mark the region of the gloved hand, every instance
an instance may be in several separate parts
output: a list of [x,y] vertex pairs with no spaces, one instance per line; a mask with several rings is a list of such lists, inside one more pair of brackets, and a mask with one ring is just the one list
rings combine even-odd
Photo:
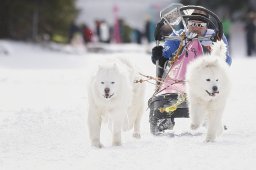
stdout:
[[198,36],[198,34],[196,33],[191,32],[187,32],[186,35],[186,36],[188,39],[192,39]]
[[163,51],[162,53],[163,49],[163,47],[161,46],[155,46],[152,50],[152,54],[151,59],[153,64],[156,64],[156,61],[160,59],[161,58],[162,58]]

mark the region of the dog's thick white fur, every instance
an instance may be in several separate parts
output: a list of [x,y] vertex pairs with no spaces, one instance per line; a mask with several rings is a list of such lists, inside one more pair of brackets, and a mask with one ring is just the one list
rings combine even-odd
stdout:
[[207,54],[192,61],[188,66],[186,76],[186,87],[187,97],[189,105],[189,111],[191,123],[191,129],[197,129],[201,125],[207,120],[207,133],[205,141],[208,142],[213,142],[216,138],[218,136],[222,134],[224,127],[222,123],[222,117],[228,95],[230,90],[229,67],[225,61],[226,57],[227,47],[223,41],[219,41],[213,44],[211,54]]
[[89,99],[89,109],[88,118],[89,132],[92,145],[100,148],[104,146],[100,143],[100,131],[102,120],[108,120],[108,125],[111,130],[113,135],[112,142],[113,146],[121,145],[121,130],[127,130],[134,129],[133,136],[136,138],[140,138],[140,123],[143,111],[144,111],[144,94],[145,88],[143,84],[133,83],[138,77],[138,71],[136,67],[132,62],[127,59],[120,57],[111,58],[106,61],[100,65],[96,74],[91,81],[88,95]]

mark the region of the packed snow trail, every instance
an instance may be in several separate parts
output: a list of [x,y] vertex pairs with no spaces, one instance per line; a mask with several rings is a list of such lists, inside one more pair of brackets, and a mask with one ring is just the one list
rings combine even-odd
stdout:
[[[104,57],[110,55],[124,55],[138,61],[138,65],[142,66],[143,74],[154,75],[154,66],[150,60],[150,55],[143,52],[146,47],[138,45],[134,51],[134,46],[121,46],[129,52],[121,53],[98,53],[68,54],[61,52],[54,51],[30,44],[11,42],[7,42],[11,52],[7,55],[0,53],[0,169],[7,170],[71,170],[134,169],[184,169],[197,170],[210,169],[255,170],[256,149],[255,98],[256,76],[255,71],[256,59],[235,58],[231,67],[233,83],[232,92],[224,114],[224,121],[229,129],[214,143],[203,143],[205,133],[205,129],[201,128],[195,132],[189,131],[189,119],[176,119],[173,135],[156,137],[150,135],[148,118],[149,110],[145,110],[142,122],[142,138],[139,140],[132,138],[132,132],[123,133],[123,145],[119,147],[111,147],[111,134],[105,124],[102,129],[102,142],[106,147],[102,149],[97,149],[90,146],[87,124],[87,86],[91,69]],[[154,89],[153,85],[147,84],[145,103],[152,94]],[[118,49],[118,44],[113,48]]]

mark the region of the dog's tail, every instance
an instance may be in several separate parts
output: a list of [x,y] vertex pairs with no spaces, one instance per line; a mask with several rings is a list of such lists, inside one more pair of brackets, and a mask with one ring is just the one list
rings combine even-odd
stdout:
[[217,56],[218,56],[225,61],[226,60],[227,46],[222,40],[220,41],[218,41],[213,44],[211,54]]

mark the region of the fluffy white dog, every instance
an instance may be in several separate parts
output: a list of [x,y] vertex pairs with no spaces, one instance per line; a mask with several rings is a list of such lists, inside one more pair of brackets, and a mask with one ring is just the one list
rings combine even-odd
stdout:
[[225,61],[227,48],[223,41],[217,41],[212,47],[212,52],[194,60],[188,65],[186,77],[186,83],[187,97],[189,105],[189,111],[191,122],[191,129],[197,129],[206,119],[207,123],[207,131],[206,142],[213,142],[216,138],[218,136],[222,134],[224,127],[222,123],[222,117],[228,95],[230,90],[229,67]]
[[134,83],[134,80],[138,78],[136,77],[138,74],[136,67],[127,59],[119,57],[120,58],[112,58],[105,62],[104,64],[100,65],[96,74],[92,79],[90,83],[89,93],[89,109],[88,118],[89,132],[92,145],[100,148],[103,146],[100,141],[100,132],[101,124],[103,119],[108,121],[109,128],[112,132],[113,136],[112,143],[115,146],[121,145],[121,130],[129,130],[134,128],[133,136],[136,138],[140,138],[140,122],[144,107],[144,93],[145,89],[143,84]]

